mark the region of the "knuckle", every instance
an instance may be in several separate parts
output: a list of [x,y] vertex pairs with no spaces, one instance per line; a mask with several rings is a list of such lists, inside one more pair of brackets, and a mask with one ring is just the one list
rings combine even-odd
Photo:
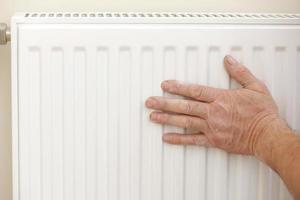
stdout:
[[179,136],[175,137],[174,135],[174,143],[179,144],[183,144],[184,143],[181,137]]
[[193,97],[196,99],[200,99],[204,94],[206,89],[201,87],[195,87],[197,86],[193,87],[191,92],[192,92]]
[[194,139],[193,143],[197,145],[202,145],[203,142],[202,141],[200,137],[194,137]]
[[173,135],[169,136],[169,141],[174,144],[181,144],[182,142],[181,137],[177,135]]
[[203,119],[207,120],[208,118],[208,111],[209,113],[208,108],[208,106],[204,104],[204,105],[199,103],[198,102],[195,106],[194,110],[197,111],[197,115],[201,117]]
[[199,141],[198,137],[194,136],[192,139],[192,144],[198,145]]
[[209,106],[205,106],[204,108],[204,112],[203,110],[201,117],[205,120],[207,120],[209,118],[209,114],[210,110],[209,111]]
[[222,145],[222,139],[217,136],[213,136],[211,137],[211,141],[213,145],[213,146],[217,147],[221,147]]
[[196,136],[195,143],[196,145],[203,146],[208,146],[207,140],[201,136],[201,138],[199,135],[197,138]]
[[192,95],[193,94],[196,92],[197,88],[198,87],[196,87],[193,85],[189,87],[189,91]]
[[171,90],[172,92],[176,92],[181,91],[183,86],[182,85],[182,84],[177,81],[173,81],[175,82],[172,84]]
[[177,142],[176,141],[176,138],[174,136],[170,136],[169,141],[173,143]]
[[236,73],[239,75],[243,75],[248,73],[248,69],[243,65],[239,64],[237,67]]
[[168,106],[168,101],[164,99],[158,99],[157,102],[157,107],[159,108],[163,108]]
[[228,138],[224,141],[222,142],[224,143],[222,143],[224,147],[228,147],[227,148],[232,146],[234,143],[235,138],[232,136]]
[[170,121],[170,116],[167,114],[160,114],[160,116],[158,120],[164,123],[166,123]]
[[189,102],[188,101],[185,105],[184,110],[185,113],[190,114],[193,112],[193,107],[191,103]]

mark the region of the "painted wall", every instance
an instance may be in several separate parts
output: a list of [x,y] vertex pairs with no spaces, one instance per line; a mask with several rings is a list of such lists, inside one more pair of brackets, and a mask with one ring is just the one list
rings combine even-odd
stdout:
[[[0,22],[4,22],[8,23],[13,13],[19,11],[168,11],[173,12],[177,11],[186,12],[190,11],[195,12],[280,12],[300,13],[300,0],[241,0],[237,1],[233,0],[166,0],[146,0],[142,1],[134,0],[121,0],[117,1],[109,0],[73,0],[75,1],[64,0],[1,0],[0,9]],[[0,46],[0,200],[12,200],[11,162],[11,136],[10,89],[10,48],[8,44],[7,46]]]

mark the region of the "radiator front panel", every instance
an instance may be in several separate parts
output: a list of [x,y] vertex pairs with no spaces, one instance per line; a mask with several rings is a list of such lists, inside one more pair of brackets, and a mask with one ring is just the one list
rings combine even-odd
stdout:
[[299,129],[300,107],[297,103],[300,99],[300,30],[298,26],[264,25],[213,25],[105,24],[19,24],[18,29],[18,71],[17,75],[18,95],[18,171],[19,200],[94,200],[98,199],[111,200],[221,200],[258,199],[263,200],[292,199],[285,187],[276,174],[250,156],[231,155],[219,150],[201,147],[187,146],[174,146],[162,143],[161,137],[164,132],[175,131],[185,133],[182,129],[154,124],[149,121],[149,110],[143,105],[146,98],[153,95],[174,98],[182,98],[163,93],[160,88],[160,83],[166,79],[171,79],[223,88],[234,88],[239,86],[229,78],[223,66],[223,58],[227,53],[235,56],[267,84],[280,107],[280,113],[294,129]]

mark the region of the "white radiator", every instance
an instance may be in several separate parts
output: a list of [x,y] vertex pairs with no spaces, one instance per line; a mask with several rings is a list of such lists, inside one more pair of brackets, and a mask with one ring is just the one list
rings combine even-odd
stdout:
[[224,88],[237,87],[236,83],[230,81],[222,65],[222,59],[227,53],[237,57],[268,85],[280,107],[280,113],[295,130],[300,128],[300,14],[212,14],[180,13],[28,13],[15,15],[12,22],[12,63],[13,157],[13,176],[14,200],[197,200],[284,200],[292,198],[276,174],[252,157],[229,155],[220,150],[189,146],[173,146],[162,143],[161,137],[163,132],[174,129],[151,123],[148,119],[149,110],[144,107],[144,100],[151,95],[164,95],[160,88],[161,80],[174,79]]

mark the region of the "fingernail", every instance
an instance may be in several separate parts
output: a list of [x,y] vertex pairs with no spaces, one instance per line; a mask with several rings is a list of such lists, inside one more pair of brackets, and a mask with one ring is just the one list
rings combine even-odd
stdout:
[[158,114],[154,113],[151,113],[150,116],[150,120],[155,121],[159,118]]
[[146,106],[150,108],[154,106],[156,106],[154,105],[158,102],[152,97],[151,97],[147,99],[146,102]]
[[229,55],[226,56],[226,61],[231,65],[237,64],[239,62],[231,56]]

